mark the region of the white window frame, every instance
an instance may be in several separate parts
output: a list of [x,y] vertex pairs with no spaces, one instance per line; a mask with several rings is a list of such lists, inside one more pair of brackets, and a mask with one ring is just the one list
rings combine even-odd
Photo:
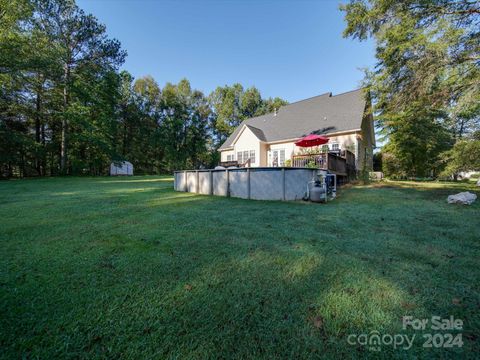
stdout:
[[251,163],[256,163],[256,154],[255,150],[250,150],[249,153],[249,157],[251,161]]
[[[283,147],[278,149],[271,149],[269,152],[269,166],[272,167],[281,167],[285,166],[286,155],[286,151]],[[276,157],[277,161],[277,164],[274,163]]]
[[286,157],[285,158],[286,152],[285,154],[285,149],[280,149],[279,154],[279,166],[282,167],[285,165],[285,161]]

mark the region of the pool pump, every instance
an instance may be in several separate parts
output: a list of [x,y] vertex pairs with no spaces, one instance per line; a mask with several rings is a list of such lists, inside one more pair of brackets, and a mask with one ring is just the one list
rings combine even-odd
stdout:
[[333,200],[336,196],[336,174],[331,174],[325,171],[318,171],[315,179],[307,183],[307,190],[305,200],[309,200],[313,202],[325,202]]

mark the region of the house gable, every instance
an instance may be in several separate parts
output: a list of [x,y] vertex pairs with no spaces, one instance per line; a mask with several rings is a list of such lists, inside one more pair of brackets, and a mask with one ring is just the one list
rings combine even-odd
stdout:
[[254,127],[246,124],[242,123],[230,137],[234,136],[233,141],[232,139],[231,144],[229,147],[225,147],[221,150],[232,150],[235,146],[235,145],[242,137],[251,139],[252,137],[253,136],[259,141],[265,142],[265,137],[260,129]]

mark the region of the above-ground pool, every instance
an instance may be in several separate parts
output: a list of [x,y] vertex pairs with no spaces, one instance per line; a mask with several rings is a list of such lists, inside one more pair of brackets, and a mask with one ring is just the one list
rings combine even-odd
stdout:
[[281,167],[274,168],[270,167],[260,167],[256,168],[246,168],[203,170],[196,170],[176,171],[174,174],[174,190],[208,195],[229,196],[247,199],[266,200],[300,200],[305,196],[307,184],[316,178],[317,173],[327,174],[325,170],[303,168]]

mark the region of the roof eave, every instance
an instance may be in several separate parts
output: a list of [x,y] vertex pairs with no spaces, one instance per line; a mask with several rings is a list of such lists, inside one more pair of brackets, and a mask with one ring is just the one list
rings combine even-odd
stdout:
[[223,151],[227,151],[232,150],[235,148],[232,146],[228,147],[220,148],[217,150],[221,152]]
[[[362,131],[361,128],[355,128],[357,129],[345,130],[334,132],[323,134],[321,135],[329,137],[334,136],[345,134],[354,133],[361,131]],[[274,144],[288,142],[293,142],[298,140],[302,138],[301,137],[297,137],[295,138],[291,138],[269,141],[265,142],[268,144]]]

